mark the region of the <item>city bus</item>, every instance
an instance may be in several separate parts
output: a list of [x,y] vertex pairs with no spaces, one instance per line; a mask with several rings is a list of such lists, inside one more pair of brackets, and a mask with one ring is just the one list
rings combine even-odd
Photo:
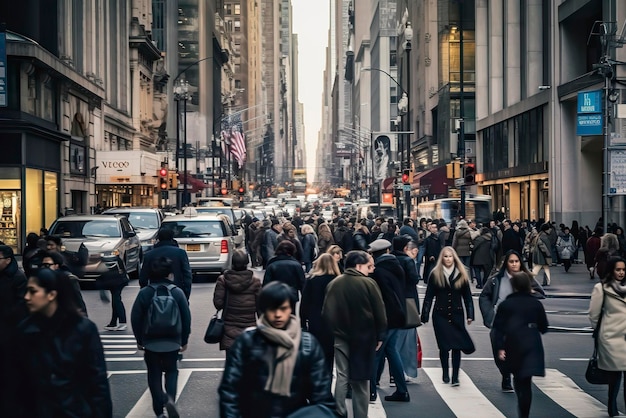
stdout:
[[[458,219],[461,205],[460,198],[442,198],[419,203],[417,207],[417,218],[440,219],[444,219],[448,224],[454,219]],[[488,224],[493,217],[491,196],[487,195],[467,195],[465,205],[465,218],[475,220],[477,223]]]
[[297,194],[304,194],[307,188],[307,176],[306,169],[294,169],[292,173],[292,180],[293,186],[292,191]]

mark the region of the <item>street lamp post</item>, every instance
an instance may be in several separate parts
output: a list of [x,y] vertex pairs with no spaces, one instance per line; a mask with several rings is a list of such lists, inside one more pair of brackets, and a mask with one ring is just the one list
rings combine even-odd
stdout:
[[[187,123],[186,119],[187,107],[187,101],[189,98],[189,84],[185,79],[175,84],[174,89],[175,98],[177,103],[177,123],[176,144],[177,142],[176,151],[176,169],[179,174],[180,138],[180,122],[179,101],[183,99],[183,113],[185,116],[183,123],[183,128],[184,132],[183,136],[184,142],[184,166],[183,170],[185,174],[185,180],[183,183],[183,190],[182,199],[177,198],[177,208],[179,209],[186,204],[187,194],[187,184],[188,180],[187,167]],[[181,199],[183,204],[181,206]]]
[[[460,91],[459,106],[460,127],[458,145],[458,152],[461,165],[461,171],[463,178],[465,175],[465,145],[464,94],[464,29],[463,25],[464,15],[463,0],[459,0],[459,43],[459,58],[460,74],[459,89]],[[465,206],[466,200],[466,186],[463,182],[460,189],[460,209],[459,214],[464,219],[466,215],[466,210]]]
[[[405,41],[404,48],[406,52],[406,68],[407,90],[410,91],[411,68],[410,53],[412,48],[413,30],[410,22],[407,22],[404,29],[404,37]],[[411,158],[410,154],[411,144],[411,138],[409,133],[405,137],[405,151],[406,169],[411,171]],[[406,108],[407,110],[405,116],[407,123],[406,131],[411,131],[411,126],[412,124],[409,97],[407,93],[406,100]],[[406,216],[411,217],[411,189],[405,191],[405,196]]]

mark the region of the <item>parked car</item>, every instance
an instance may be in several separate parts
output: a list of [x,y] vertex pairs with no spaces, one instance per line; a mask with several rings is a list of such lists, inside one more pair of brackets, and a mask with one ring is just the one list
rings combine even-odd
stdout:
[[88,257],[83,276],[78,278],[83,281],[95,282],[101,275],[114,270],[120,267],[129,274],[138,275],[142,257],[141,245],[136,232],[126,216],[119,215],[74,215],[59,218],[50,226],[49,234],[61,238],[65,250],[78,253],[81,243],[88,249]]
[[134,228],[141,243],[142,253],[144,254],[152,249],[157,240],[157,233],[165,216],[163,212],[157,208],[122,207],[105,210],[102,214],[107,215],[121,215],[126,217]]
[[231,258],[233,250],[237,247],[232,227],[227,216],[222,214],[204,214],[196,212],[194,208],[186,208],[184,214],[165,218],[161,227],[174,230],[174,238],[182,249],[186,250],[193,273],[220,273],[231,267]]

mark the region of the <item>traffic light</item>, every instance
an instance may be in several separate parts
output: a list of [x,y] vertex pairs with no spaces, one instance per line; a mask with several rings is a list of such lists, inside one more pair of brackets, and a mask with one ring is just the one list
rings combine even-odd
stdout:
[[402,177],[401,177],[403,185],[404,184],[410,184],[410,176],[411,170],[409,169],[404,169],[402,173]]
[[174,171],[170,171],[168,174],[169,185],[169,189],[177,189],[178,185],[178,174]]
[[465,185],[470,185],[475,183],[475,176],[476,172],[475,165],[474,163],[466,163],[464,166],[464,181]]
[[169,173],[167,168],[162,166],[158,172],[159,180],[159,189],[162,191],[167,191],[168,189],[168,175]]
[[243,186],[240,186],[237,191],[238,191],[239,194],[242,195],[244,194],[245,190]]

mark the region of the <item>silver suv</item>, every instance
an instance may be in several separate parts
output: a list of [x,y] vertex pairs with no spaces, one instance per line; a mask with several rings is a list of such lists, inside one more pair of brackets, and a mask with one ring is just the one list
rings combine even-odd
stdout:
[[67,251],[78,252],[81,242],[86,247],[89,253],[88,259],[84,274],[80,279],[86,281],[94,281],[103,274],[118,268],[118,263],[128,273],[138,275],[142,256],[140,242],[136,232],[125,216],[119,215],[75,215],[58,218],[52,225],[49,231],[50,235],[60,237]]
[[236,246],[233,228],[227,215],[198,214],[191,208],[186,208],[186,214],[165,217],[161,227],[174,230],[174,238],[182,249],[186,250],[193,273],[220,273],[231,267],[231,258],[233,250]]
[[140,241],[143,255],[152,249],[157,240],[157,233],[164,218],[164,214],[160,209],[155,208],[123,207],[105,210],[102,214],[107,215],[121,215],[126,217],[135,230]]

